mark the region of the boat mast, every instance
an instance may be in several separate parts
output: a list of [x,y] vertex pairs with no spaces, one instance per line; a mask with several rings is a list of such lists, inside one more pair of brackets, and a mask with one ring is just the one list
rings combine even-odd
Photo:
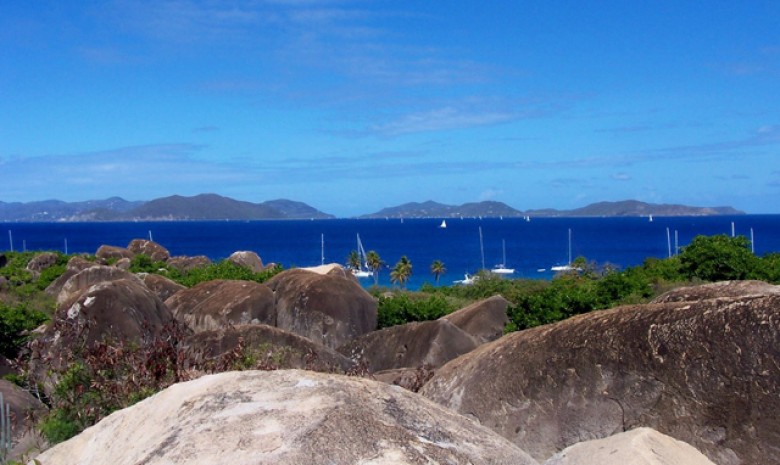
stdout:
[[571,265],[572,261],[572,232],[570,227],[568,230],[568,265]]
[[486,268],[485,265],[484,249],[483,244],[483,238],[482,229],[480,225],[479,228],[480,247],[481,255],[481,262],[483,271]]
[[324,233],[321,233],[321,265],[324,265]]

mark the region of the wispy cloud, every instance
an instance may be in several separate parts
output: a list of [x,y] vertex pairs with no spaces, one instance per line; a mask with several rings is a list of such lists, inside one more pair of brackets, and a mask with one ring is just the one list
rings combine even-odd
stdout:
[[106,14],[116,23],[121,24],[124,28],[154,39],[177,43],[194,42],[205,42],[217,39],[223,40],[240,37],[248,27],[255,26],[264,19],[257,10],[253,9],[250,4],[190,1],[186,0],[145,2],[136,0],[117,0]]
[[407,114],[394,121],[370,127],[370,133],[393,136],[411,133],[457,129],[503,123],[513,119],[517,116],[507,112],[468,112],[452,107],[446,107],[419,113]]
[[207,125],[209,126],[204,126],[193,128],[192,131],[194,133],[211,133],[220,131],[220,127],[212,125]]
[[614,180],[621,181],[629,181],[633,178],[628,174],[623,172],[618,172],[620,173],[615,173],[610,177]]
[[502,190],[494,189],[488,189],[481,192],[478,197],[478,201],[485,201],[494,199],[500,196],[503,192]]

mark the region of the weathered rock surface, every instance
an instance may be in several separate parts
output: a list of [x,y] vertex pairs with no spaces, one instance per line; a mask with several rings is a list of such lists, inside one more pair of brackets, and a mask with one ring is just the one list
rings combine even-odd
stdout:
[[238,280],[213,280],[201,283],[191,288],[182,290],[166,300],[166,304],[176,318],[187,325],[195,332],[218,329],[227,325],[252,324],[266,324],[274,326],[276,322],[276,312],[274,306],[274,297],[272,291],[267,286],[255,282]]
[[348,270],[339,264],[335,263],[331,263],[318,266],[301,268],[301,269],[319,274],[326,275],[330,275],[335,277],[348,278],[358,282],[358,279]]
[[725,281],[695,286],[678,288],[663,294],[654,299],[651,303],[686,302],[691,302],[715,298],[728,298],[748,296],[757,296],[773,294],[780,294],[780,286],[768,284],[767,282],[747,280],[745,281]]
[[401,368],[415,368],[423,366],[436,368],[451,360],[476,348],[477,344],[472,337],[447,320],[430,321],[409,323],[390,327],[368,333],[353,340],[338,349],[343,354],[365,365],[370,372]]
[[132,252],[125,248],[115,246],[103,245],[98,248],[96,252],[96,256],[101,259],[105,260],[127,258],[133,259],[134,255]]
[[91,286],[99,283],[118,280],[122,279],[125,280],[141,282],[140,278],[133,274],[115,267],[100,265],[95,265],[74,274],[65,282],[57,296],[57,304],[62,305],[66,304],[79,296],[80,294]]
[[377,322],[377,301],[352,279],[329,275],[322,275],[301,269],[291,269],[278,274],[265,283],[275,292],[276,299],[277,321],[276,326],[306,337],[331,348],[336,348],[351,340],[376,328]]
[[148,273],[140,276],[144,284],[156,294],[163,302],[178,292],[188,288],[171,280],[163,276],[152,273]]
[[55,297],[59,295],[63,287],[68,280],[79,272],[94,266],[98,266],[98,264],[85,259],[79,256],[74,256],[68,261],[65,272],[52,282],[45,290],[46,293]]
[[680,465],[715,465],[709,459],[691,445],[662,434],[650,428],[639,428],[606,438],[582,442],[569,447],[547,460],[543,465]]
[[32,342],[30,362],[31,371],[47,390],[52,388],[52,380],[47,372],[51,368],[60,368],[63,363],[68,363],[69,352],[83,346],[88,347],[104,339],[138,342],[160,335],[166,326],[174,322],[173,316],[161,300],[138,279],[120,279],[113,281],[100,282],[89,287],[76,298],[58,307],[52,322],[46,326],[41,336]]
[[229,256],[227,260],[239,266],[247,268],[256,273],[262,272],[264,268],[261,258],[254,252],[250,251],[236,251]]
[[477,302],[441,318],[450,322],[472,336],[478,344],[490,342],[499,338],[503,335],[504,329],[509,320],[506,312],[509,302],[500,295],[496,295]]
[[507,335],[443,366],[420,392],[428,398],[473,417],[541,460],[576,442],[604,437],[644,425],[693,445],[718,465],[780,464],[780,426],[776,414],[780,408],[780,295],[772,295],[624,307],[578,316],[562,322]]
[[56,264],[58,259],[58,255],[52,252],[44,252],[36,254],[28,263],[26,269],[32,272],[40,272]]
[[201,366],[211,363],[217,363],[234,355],[247,356],[255,361],[258,366],[286,369],[296,368],[316,371],[345,373],[353,367],[353,362],[334,350],[325,347],[301,336],[268,325],[240,325],[197,333],[183,340],[180,346],[190,360]]
[[297,465],[354,464],[376,465],[405,464],[463,464],[484,465],[535,464],[524,452],[486,428],[402,389],[365,379],[292,370],[267,372],[251,371],[221,373],[175,385],[129,408],[116,412],[74,438],[56,446],[36,458],[44,464],[170,464],[204,465],[251,464]]
[[202,256],[178,256],[172,257],[167,260],[166,264],[182,272],[186,272],[196,268],[201,268],[209,265],[213,262],[208,257],[200,255]]
[[136,255],[142,254],[148,256],[153,261],[167,261],[170,257],[169,251],[161,245],[155,242],[143,239],[134,239],[128,245],[127,250]]
[[413,392],[418,392],[424,385],[434,375],[434,369],[430,367],[422,366],[415,368],[403,368],[393,369],[376,372],[371,375],[373,379],[390,384],[396,385]]
[[25,390],[6,380],[0,380],[0,390],[4,404],[8,405],[10,413],[11,447],[10,453],[4,459],[11,460],[17,460],[31,451],[37,451],[36,447],[41,447],[43,440],[32,431],[36,421],[42,417],[47,410],[44,404]]
[[91,286],[72,304],[58,308],[55,318],[84,323],[87,333],[86,343],[91,343],[100,339],[104,336],[108,336],[131,341],[138,341],[147,336],[157,334],[164,326],[173,321],[173,317],[170,311],[160,299],[137,278],[133,279],[122,279],[101,282]]

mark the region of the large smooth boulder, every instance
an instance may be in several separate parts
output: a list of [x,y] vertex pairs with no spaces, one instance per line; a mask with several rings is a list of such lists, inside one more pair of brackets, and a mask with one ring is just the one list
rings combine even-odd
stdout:
[[274,291],[276,298],[277,321],[276,326],[306,337],[326,346],[334,349],[359,336],[375,329],[377,324],[377,301],[352,279],[335,276],[329,274],[323,275],[301,269],[291,269],[278,274],[265,283]]
[[[68,305],[59,307],[55,316],[55,322],[79,323],[87,331],[86,343],[89,344],[106,336],[129,341],[139,341],[147,336],[158,334],[163,327],[173,321],[173,316],[170,311],[154,292],[149,289],[138,279],[122,279],[101,282],[89,287],[74,301]],[[53,329],[58,329],[56,323]]]
[[57,380],[56,372],[83,356],[83,351],[104,340],[113,344],[124,342],[136,344],[159,337],[175,323],[170,311],[158,297],[139,280],[135,278],[101,282],[90,286],[76,298],[58,306],[52,321],[46,327],[41,336],[31,342],[30,371],[36,381],[42,384],[46,392],[50,393]]
[[38,273],[56,264],[58,257],[57,253],[49,252],[43,252],[35,255],[28,263],[26,267],[27,270],[33,272]]
[[780,401],[780,294],[624,307],[577,316],[566,321],[511,334],[483,346],[441,367],[420,393],[458,412],[470,415],[541,460],[579,441],[606,437],[628,429],[645,426],[691,444],[719,465],[780,464],[780,423],[777,419]]
[[264,268],[261,258],[254,251],[236,251],[227,258],[228,261],[237,265],[248,269],[256,273],[262,272]]
[[255,368],[280,369],[298,368],[316,371],[347,373],[355,364],[342,354],[301,336],[267,325],[256,324],[232,326],[197,333],[184,339],[179,346],[184,352],[188,360],[196,367],[225,371],[232,368],[247,368],[241,364],[248,364]]
[[472,336],[478,344],[490,342],[499,338],[504,334],[504,329],[509,320],[506,312],[509,302],[499,294],[479,301],[443,317],[441,319],[450,322]]
[[236,280],[213,280],[201,283],[188,289],[181,290],[166,300],[166,304],[176,318],[187,325],[195,332],[218,329],[227,325],[252,324],[266,324],[274,326],[276,322],[276,312],[274,306],[274,296],[271,290],[265,285],[250,281]]
[[435,321],[415,322],[390,327],[368,333],[353,340],[338,349],[338,351],[365,366],[369,372],[375,372],[392,369],[426,367],[437,368],[449,361],[476,348],[477,344],[472,337],[447,320],[433,320]]
[[155,242],[143,239],[134,239],[129,244],[127,248],[129,251],[135,255],[146,255],[153,261],[157,262],[162,261],[167,261],[170,257],[169,251],[161,245]]
[[176,256],[169,258],[166,262],[167,265],[180,271],[185,273],[193,269],[199,268],[203,268],[213,263],[208,257],[201,255],[199,256]]
[[215,465],[251,464],[260,465],[300,465],[363,464],[367,465],[414,464],[530,465],[537,463],[515,446],[486,428],[403,389],[366,379],[294,370],[227,372],[177,384],[126,409],[116,412],[74,438],[57,445],[36,458],[43,464],[74,465],[78,464]]
[[186,287],[172,280],[160,275],[152,273],[147,273],[139,276],[147,287],[157,294],[160,299],[164,301],[180,291],[187,289]]
[[662,434],[650,428],[638,428],[633,430],[605,438],[581,442],[567,448],[545,461],[544,465],[681,465],[716,465],[691,445]]
[[135,275],[127,271],[111,266],[95,265],[73,274],[63,285],[57,297],[57,304],[62,305],[70,302],[91,286],[99,283],[118,280],[122,279],[142,283],[140,279]]
[[682,287],[667,292],[655,298],[651,303],[688,302],[693,302],[706,299],[719,298],[728,298],[748,296],[759,296],[773,294],[780,294],[780,286],[772,285],[761,281],[747,280],[745,281],[724,281],[694,286]]
[[132,259],[135,254],[127,249],[121,247],[106,245],[101,245],[96,252],[96,256],[101,259],[106,260],[110,260],[112,259],[117,260],[123,258],[127,258]]
[[45,290],[46,293],[52,296],[57,297],[68,280],[79,272],[94,266],[99,266],[99,265],[80,256],[74,256],[67,263],[65,272],[52,282]]
[[341,265],[337,263],[331,263],[322,265],[310,267],[305,267],[301,268],[301,269],[319,274],[326,275],[330,275],[335,277],[348,278],[358,282],[358,278],[354,276],[354,275],[350,270],[346,269]]

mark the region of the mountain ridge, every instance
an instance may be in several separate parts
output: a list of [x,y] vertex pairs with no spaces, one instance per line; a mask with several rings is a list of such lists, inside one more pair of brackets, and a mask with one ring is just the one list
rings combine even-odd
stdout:
[[[301,202],[285,199],[278,199],[257,203],[238,200],[211,193],[206,193],[189,197],[174,195],[146,201],[128,201],[120,197],[71,203],[58,200],[48,200],[24,203],[18,202],[7,203],[0,201],[0,221],[8,222],[15,221],[45,222],[66,221],[140,221],[225,220],[297,219],[331,219],[336,217]],[[502,202],[494,201],[471,202],[460,205],[449,205],[430,200],[423,202],[411,202],[354,217],[359,219],[376,218],[448,218],[471,217],[564,217],[641,216],[685,216],[740,215],[745,213],[730,207],[697,207],[674,204],[655,204],[632,200],[594,203],[572,210],[543,209],[518,210]]]

